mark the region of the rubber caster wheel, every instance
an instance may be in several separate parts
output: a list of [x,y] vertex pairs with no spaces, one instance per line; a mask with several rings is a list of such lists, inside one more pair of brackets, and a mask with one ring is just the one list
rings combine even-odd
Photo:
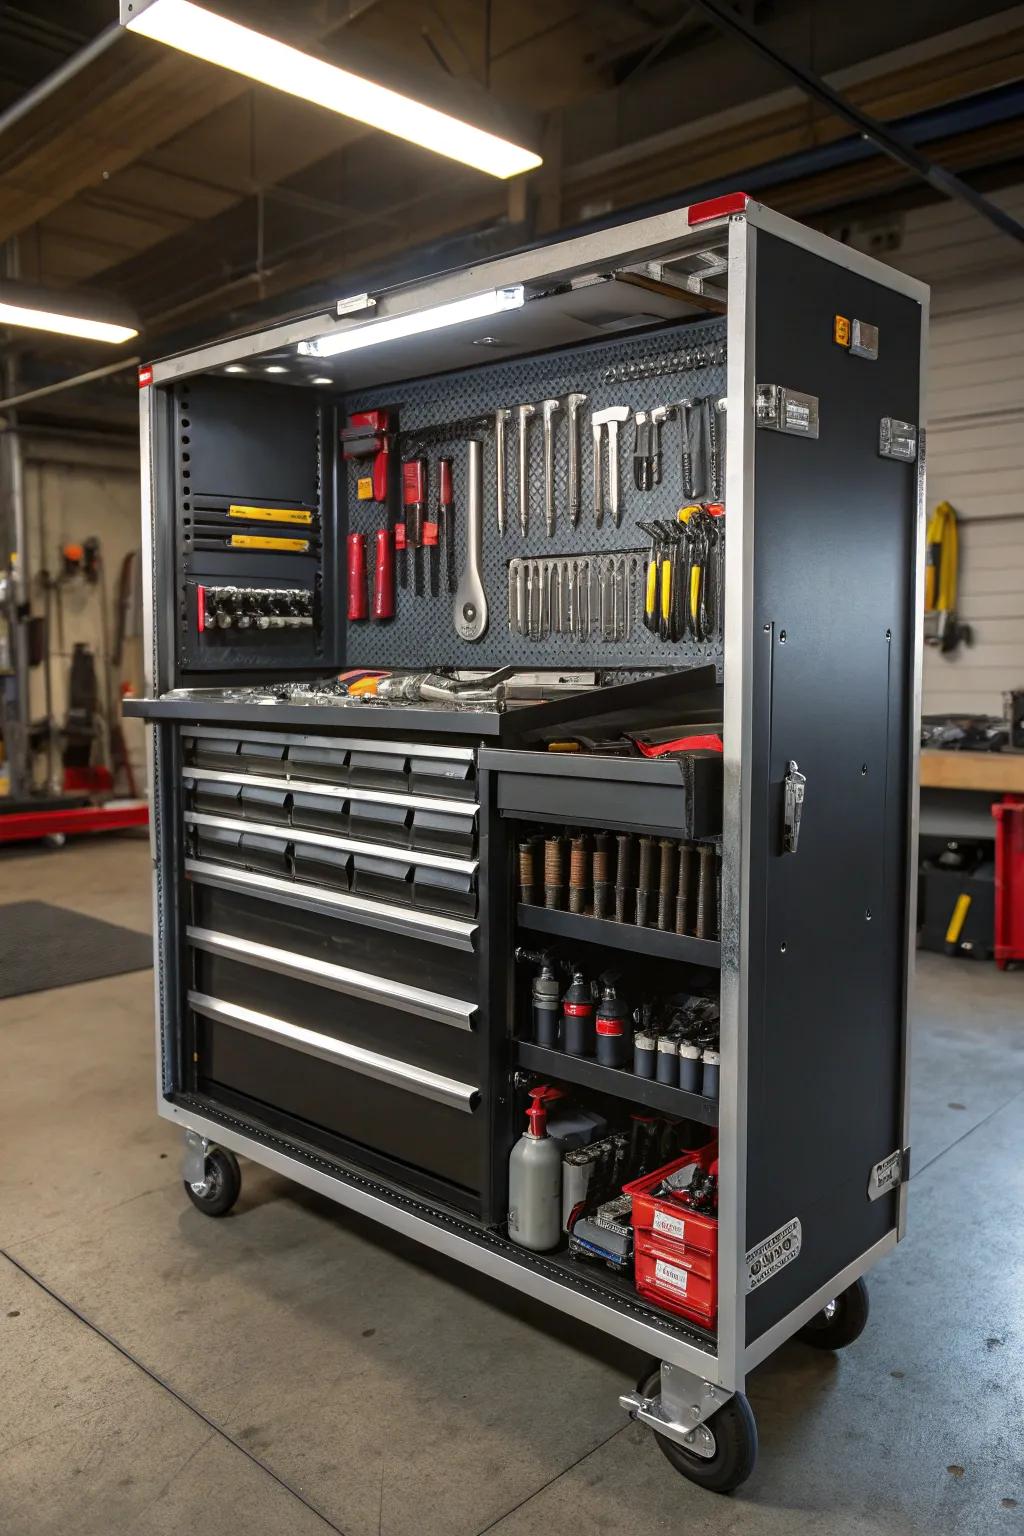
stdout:
[[42,841],[45,847],[51,850],[58,850],[64,847],[67,841],[66,834],[60,833],[52,833],[44,836]]
[[[655,1431],[654,1436],[659,1448],[675,1470],[695,1484],[709,1491],[724,1494],[731,1493],[749,1478],[756,1464],[758,1444],[756,1421],[745,1395],[736,1394],[700,1426],[705,1447],[711,1451],[711,1455],[698,1455]],[[660,1391],[660,1370],[655,1370],[638,1383],[638,1389],[645,1397],[657,1396]]]
[[797,1333],[796,1337],[817,1348],[825,1350],[839,1350],[854,1342],[864,1332],[869,1316],[869,1295],[864,1279],[858,1279],[829,1303]]
[[241,1173],[237,1159],[233,1153],[219,1146],[208,1149],[205,1161],[205,1179],[200,1186],[184,1180],[186,1194],[195,1207],[207,1216],[218,1217],[226,1215],[235,1205],[241,1189]]

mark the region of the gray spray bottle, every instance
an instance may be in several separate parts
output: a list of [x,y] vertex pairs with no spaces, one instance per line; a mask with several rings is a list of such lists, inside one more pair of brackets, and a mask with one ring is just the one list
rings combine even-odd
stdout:
[[564,1095],[562,1090],[548,1085],[538,1085],[529,1090],[531,1102],[527,1115],[527,1128],[510,1153],[508,1232],[511,1241],[534,1251],[545,1251],[558,1247],[561,1237],[562,1149],[547,1133],[547,1103]]

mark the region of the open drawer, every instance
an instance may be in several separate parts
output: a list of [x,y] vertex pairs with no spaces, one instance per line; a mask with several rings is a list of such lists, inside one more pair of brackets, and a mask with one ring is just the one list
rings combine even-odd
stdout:
[[708,839],[720,835],[722,824],[722,758],[719,752],[691,752],[679,757],[652,759],[584,753],[565,753],[484,748],[479,755],[480,768],[496,775],[496,805],[500,814],[524,820],[627,830],[684,839]]

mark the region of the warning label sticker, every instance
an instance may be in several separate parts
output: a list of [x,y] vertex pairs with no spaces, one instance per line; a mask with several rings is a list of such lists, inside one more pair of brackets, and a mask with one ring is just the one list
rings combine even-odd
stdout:
[[799,1255],[802,1241],[801,1223],[798,1218],[794,1218],[746,1253],[747,1281],[746,1288],[748,1293],[756,1289],[770,1279]]
[[869,1177],[867,1194],[870,1200],[876,1200],[899,1185],[902,1179],[902,1152],[898,1149],[874,1166]]

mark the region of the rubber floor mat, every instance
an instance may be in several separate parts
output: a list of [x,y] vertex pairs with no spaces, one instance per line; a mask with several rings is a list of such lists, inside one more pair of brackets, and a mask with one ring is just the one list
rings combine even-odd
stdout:
[[0,999],[148,968],[152,966],[152,941],[147,935],[48,903],[31,901],[0,905]]

